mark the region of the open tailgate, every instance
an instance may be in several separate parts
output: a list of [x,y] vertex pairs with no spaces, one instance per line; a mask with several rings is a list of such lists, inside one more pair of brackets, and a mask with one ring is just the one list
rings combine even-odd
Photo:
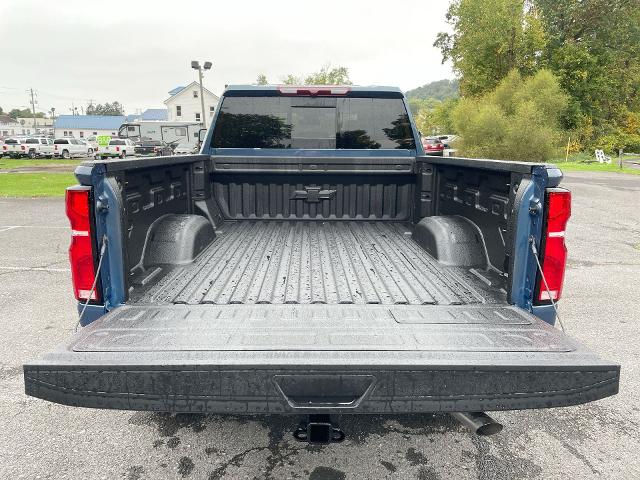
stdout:
[[23,365],[26,394],[64,404],[89,407],[182,412],[240,413],[291,413],[323,411],[330,413],[384,413],[498,410],[552,407],[584,403],[615,394],[618,390],[620,366],[603,360],[561,332],[517,307],[494,305],[465,306],[355,305],[171,305],[153,307],[132,305],[116,309],[76,334],[71,340],[39,360]]

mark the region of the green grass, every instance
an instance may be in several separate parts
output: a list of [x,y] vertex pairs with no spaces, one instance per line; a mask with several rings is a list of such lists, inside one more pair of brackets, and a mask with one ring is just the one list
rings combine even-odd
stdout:
[[65,188],[78,183],[73,174],[57,173],[7,173],[5,174],[0,174],[0,197],[60,197],[64,196]]
[[[552,159],[547,163],[552,163],[556,165],[564,171],[581,171],[604,172],[622,173],[636,175],[640,175],[640,169],[636,169],[625,166],[621,169],[619,166],[617,157],[612,157],[612,164],[601,164],[595,161],[595,156],[584,153],[576,153],[569,156],[565,163],[565,156]],[[627,157],[623,157],[624,160],[640,160],[640,158]]]
[[75,166],[79,165],[82,160],[47,159],[37,159],[33,160],[29,159],[13,159],[5,157],[0,159],[0,171],[23,167],[46,167],[56,165],[64,165]]
[[626,173],[624,174],[640,175],[640,169],[635,169],[624,167],[621,170],[617,163],[606,164],[574,162],[549,162],[554,164],[564,171],[582,171],[603,172]]

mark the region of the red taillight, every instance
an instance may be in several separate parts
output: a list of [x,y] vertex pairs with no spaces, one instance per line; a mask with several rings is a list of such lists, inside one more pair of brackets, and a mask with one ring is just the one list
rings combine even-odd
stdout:
[[[91,187],[77,185],[66,189],[66,213],[71,225],[72,237],[69,251],[73,288],[76,299],[83,301],[88,299],[95,280],[95,271],[93,245],[90,216],[90,197]],[[98,288],[91,295],[91,300],[99,301]]]
[[54,145],[54,150],[58,150],[58,145],[56,145],[58,144]]
[[277,88],[282,95],[306,95],[315,96],[320,95],[324,96],[345,95],[351,91],[351,87],[345,86],[330,85],[324,86],[296,86],[282,85]]
[[115,152],[119,152],[120,151],[120,147],[116,146],[115,150],[117,151]]
[[567,255],[567,250],[565,244],[565,229],[571,214],[571,191],[559,188],[547,189],[545,201],[546,214],[540,260],[547,286],[539,274],[536,297],[538,302],[544,303],[551,300],[556,301],[561,298]]
[[23,150],[23,151],[27,148],[23,145],[20,146],[21,150]]

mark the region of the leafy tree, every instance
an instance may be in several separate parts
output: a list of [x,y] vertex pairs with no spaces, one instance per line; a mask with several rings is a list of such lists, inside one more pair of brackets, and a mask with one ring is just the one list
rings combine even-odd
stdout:
[[453,33],[439,32],[434,45],[442,50],[443,61],[452,60],[455,72],[461,77],[460,90],[465,95],[477,95],[493,89],[513,68],[524,74],[531,74],[539,68],[542,51],[545,45],[545,36],[537,10],[531,6],[531,2],[520,0],[453,0],[446,15],[447,22],[453,27]]
[[498,85],[494,90],[482,96],[462,98],[452,112],[453,123],[461,138],[456,146],[463,155],[473,157],[488,157],[502,159],[546,161],[558,151],[560,136],[560,119],[568,104],[568,97],[561,89],[558,78],[548,70],[543,69],[531,77],[523,78],[515,68]]
[[[20,109],[14,108],[9,112],[9,116],[14,119],[18,118],[19,117],[33,117],[33,112],[29,109]],[[35,118],[41,118],[44,116],[42,112],[37,112],[35,116],[37,117]]]
[[640,10],[637,0],[536,0],[548,41],[544,59],[551,70],[559,76],[561,85],[571,96],[571,106],[565,117],[565,125],[570,128],[579,128],[586,122],[593,126],[593,133],[597,135],[622,129],[628,111],[640,112],[640,21]]
[[266,85],[269,83],[267,79],[266,75],[261,73],[261,74],[258,75],[255,83],[258,85]]
[[298,76],[290,74],[283,78],[282,82],[287,85],[300,85],[304,84],[311,85],[350,85],[353,83],[350,79],[348,69],[345,67],[339,67],[331,68],[331,64],[325,64],[320,70],[305,76]]
[[331,68],[330,64],[326,64],[317,72],[315,72],[305,77],[305,84],[314,85],[351,85],[352,83],[349,77],[349,73],[347,67],[339,67]]
[[292,74],[288,74],[287,76],[282,79],[282,83],[286,85],[300,85],[304,83],[302,77],[296,76]]
[[119,102],[115,101],[113,103],[109,103],[92,105],[88,105],[85,111],[87,115],[98,115],[117,116],[124,115],[124,108]]
[[432,107],[421,108],[415,118],[418,129],[425,135],[432,135],[453,134],[457,133],[452,117],[453,112],[458,103],[459,98],[449,98],[440,102],[436,102]]

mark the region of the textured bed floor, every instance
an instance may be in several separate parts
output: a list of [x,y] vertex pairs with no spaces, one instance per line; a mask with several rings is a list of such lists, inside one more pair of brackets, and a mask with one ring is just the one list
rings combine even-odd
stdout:
[[241,221],[225,223],[216,239],[192,264],[182,267],[167,267],[159,281],[132,295],[134,303],[235,304],[428,304],[451,305],[484,303],[487,299],[486,289],[474,288],[474,281],[461,270],[441,266],[411,239],[411,225],[394,222]]

